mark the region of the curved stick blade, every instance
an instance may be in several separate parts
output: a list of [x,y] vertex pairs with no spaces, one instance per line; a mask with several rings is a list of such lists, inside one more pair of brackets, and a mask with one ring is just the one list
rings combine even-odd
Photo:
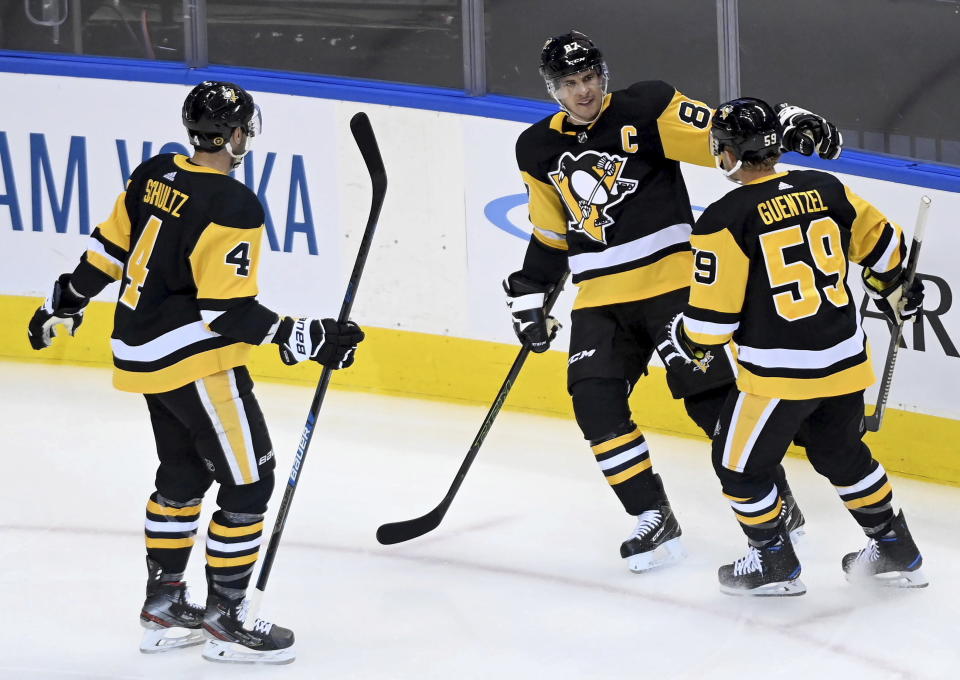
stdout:
[[384,545],[389,545],[404,542],[428,533],[438,527],[443,517],[441,513],[434,510],[422,516],[414,519],[383,524],[377,529],[376,536],[378,542]]

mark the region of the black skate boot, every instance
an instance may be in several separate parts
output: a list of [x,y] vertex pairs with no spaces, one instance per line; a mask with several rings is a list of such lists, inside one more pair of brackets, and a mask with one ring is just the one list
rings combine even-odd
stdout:
[[774,475],[778,489],[783,500],[782,521],[786,531],[794,545],[797,545],[805,534],[805,519],[796,502],[785,476],[785,471],[782,465],[778,465]]
[[842,560],[842,567],[849,582],[866,582],[889,587],[916,588],[925,587],[930,583],[921,569],[922,557],[910,533],[902,511],[891,522],[887,533],[892,532],[889,536],[882,535],[869,539],[866,548],[858,552],[845,555]]
[[732,595],[768,596],[797,596],[806,593],[806,587],[799,579],[801,567],[794,551],[792,542],[783,533],[772,542],[762,547],[748,546],[748,553],[731,564],[721,566],[718,573],[721,592]]
[[653,508],[638,515],[636,526],[631,534],[621,545],[620,554],[627,562],[628,567],[632,572],[639,573],[658,567],[668,565],[683,559],[686,555],[680,539],[682,531],[668,501],[664,498]]
[[212,587],[208,592],[207,607],[203,627],[207,640],[202,653],[205,659],[218,662],[281,664],[290,663],[295,660],[294,639],[293,631],[257,618],[251,630],[244,628],[249,603],[247,599],[230,600],[215,592]]
[[146,598],[140,616],[140,622],[145,630],[140,645],[140,651],[146,653],[161,652],[202,643],[204,639],[201,629],[205,608],[189,601],[185,582],[179,581],[173,582],[161,581],[162,569],[157,562],[147,556],[148,580],[146,591]]

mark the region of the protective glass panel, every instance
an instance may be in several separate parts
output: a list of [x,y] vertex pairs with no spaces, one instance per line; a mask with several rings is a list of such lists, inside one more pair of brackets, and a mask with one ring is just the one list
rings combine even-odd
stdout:
[[184,61],[184,31],[182,2],[178,0],[124,0],[120,2],[109,2],[105,0],[3,0],[0,4],[0,49],[92,55],[146,59]]
[[463,88],[463,70],[460,0],[382,0],[378,2],[337,2],[330,0],[207,0],[209,59],[211,63],[304,72],[456,88]]
[[576,29],[589,35],[604,54],[611,76],[610,89],[620,89],[640,80],[665,80],[688,96],[716,105],[719,90],[716,0],[633,0],[599,0],[589,3],[578,0],[555,0],[547,4],[536,0],[486,0],[485,5],[487,69],[487,84],[490,92],[539,99],[549,99],[545,85],[538,72],[539,54],[546,39]]
[[773,103],[786,100],[827,116],[843,130],[847,147],[960,165],[960,128],[956,123],[956,112],[960,107],[960,52],[957,37],[960,33],[960,1],[947,0],[807,0],[801,5],[760,0],[740,0],[741,93],[761,97]]

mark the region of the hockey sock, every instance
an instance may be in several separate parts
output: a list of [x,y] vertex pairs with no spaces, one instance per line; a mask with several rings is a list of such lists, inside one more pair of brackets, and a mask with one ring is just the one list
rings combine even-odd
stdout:
[[258,555],[263,533],[263,514],[235,513],[218,510],[213,516],[209,526],[206,545],[207,575],[210,586],[227,599],[239,599],[244,595],[250,580]]
[[631,421],[620,433],[616,433],[602,439],[591,441],[591,447],[600,468],[629,515],[638,515],[649,509],[658,501],[664,499],[664,492],[653,472],[647,444],[642,433]]
[[741,527],[751,545],[760,547],[776,538],[779,528],[783,502],[776,484],[770,483],[763,492],[750,496],[735,496],[725,492],[725,496],[728,500]]
[[852,485],[843,486],[835,485],[837,491],[848,510],[869,537],[881,534],[889,528],[894,516],[892,504],[892,487],[882,465],[875,460],[873,470]]
[[146,506],[145,535],[146,548],[148,556],[159,564],[162,570],[161,581],[181,581],[196,536],[201,508],[201,499],[195,499],[185,502],[170,501],[154,491]]

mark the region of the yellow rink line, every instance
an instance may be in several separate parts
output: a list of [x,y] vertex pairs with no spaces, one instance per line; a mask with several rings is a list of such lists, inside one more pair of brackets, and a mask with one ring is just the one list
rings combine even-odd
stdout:
[[[331,383],[334,387],[392,395],[489,405],[517,354],[518,346],[398,330],[366,327],[367,338],[360,348],[358,361],[349,369],[335,372]],[[960,459],[955,450],[960,437],[960,421],[888,408],[881,433],[867,434],[866,442],[888,471],[922,479],[960,486]],[[77,337],[56,340],[53,346],[41,352],[32,351],[26,339],[26,323],[41,299],[21,296],[0,296],[0,355],[1,359],[111,366],[109,335],[114,304],[91,303]],[[565,383],[566,354],[557,350],[540,355],[531,355],[505,404],[505,408],[572,419],[573,415]],[[706,439],[685,415],[681,402],[671,399],[660,368],[652,366],[650,375],[642,379],[631,399],[634,418],[641,428]],[[287,368],[280,362],[274,345],[255,348],[249,367],[255,379],[315,386],[321,367],[310,363]]]

